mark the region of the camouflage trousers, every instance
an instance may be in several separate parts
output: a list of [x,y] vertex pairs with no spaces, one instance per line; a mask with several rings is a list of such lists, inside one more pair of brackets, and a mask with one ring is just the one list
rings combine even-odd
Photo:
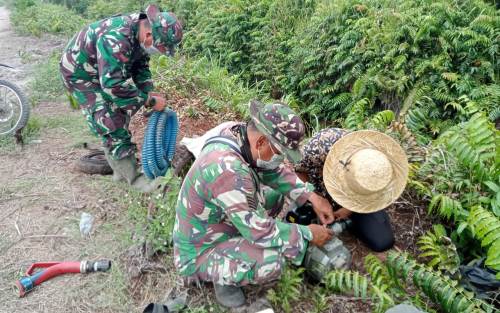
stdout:
[[[220,243],[206,251],[198,257],[196,262],[197,272],[192,278],[196,280],[208,281],[224,285],[231,285],[242,286],[250,284],[261,284],[270,282],[279,278],[285,262],[286,256],[276,248],[263,248],[252,243],[242,237],[234,237],[224,242]],[[264,208],[269,216],[274,217],[283,209],[284,197],[279,193],[267,187],[263,187],[262,193],[264,198]]]
[[196,265],[198,270],[194,277],[203,281],[209,281],[223,285],[231,285],[242,286],[250,284],[258,284],[267,283],[279,278],[286,258],[276,249],[270,248],[265,249],[251,243],[242,237],[234,237],[224,242],[220,243],[214,247],[206,251],[197,258]]
[[102,139],[103,146],[109,149],[111,155],[116,159],[121,159],[134,154],[136,150],[136,146],[131,142],[131,135],[128,129],[130,117],[125,111],[115,106],[111,101],[107,100],[108,96],[97,86],[85,90],[81,90],[67,86],[70,95],[78,104],[83,114],[92,133]]

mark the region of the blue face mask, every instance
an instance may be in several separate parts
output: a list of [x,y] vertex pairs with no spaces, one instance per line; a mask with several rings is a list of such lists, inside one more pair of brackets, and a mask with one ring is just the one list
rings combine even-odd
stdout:
[[[260,158],[260,150],[258,150],[258,158],[256,162],[257,167],[268,170],[273,170],[277,169],[280,165],[284,163],[285,158],[284,155],[275,153],[269,161],[265,161]],[[272,147],[269,142],[268,143],[270,147],[274,154],[274,151]]]

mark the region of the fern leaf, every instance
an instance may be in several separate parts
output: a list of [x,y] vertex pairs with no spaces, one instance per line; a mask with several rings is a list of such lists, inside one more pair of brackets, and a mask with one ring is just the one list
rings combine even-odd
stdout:
[[[461,287],[459,287],[457,282],[416,262],[409,258],[407,254],[395,252],[390,252],[387,261],[387,266],[396,273],[399,268],[412,268],[411,276],[413,284],[425,293],[431,299],[435,302],[441,304],[442,308],[447,312],[483,312],[483,308],[488,308],[487,304],[480,300],[469,297],[468,293]],[[397,278],[406,280],[404,275],[398,274]]]
[[436,194],[432,198],[428,208],[428,212],[431,213],[437,211],[438,214],[448,219],[452,218],[452,216],[454,220],[460,220],[466,214],[460,202],[456,200],[452,199],[446,195],[442,194]]
[[383,130],[387,128],[392,121],[394,121],[395,117],[394,112],[391,110],[384,110],[373,115],[369,123],[367,124],[372,128],[374,128],[379,130]]
[[369,100],[365,98],[356,102],[351,108],[351,109],[344,122],[344,127],[348,129],[352,129],[354,130],[359,128],[363,122],[365,117],[365,110],[366,108],[369,104]]
[[450,238],[446,236],[446,231],[442,225],[438,224],[433,226],[433,231],[428,231],[425,235],[421,236],[417,242],[418,247],[423,253],[418,256],[421,258],[430,258],[428,265],[430,267],[453,274],[457,272],[460,262],[456,247],[453,243]]
[[480,206],[474,206],[471,210],[468,220],[468,223],[473,234],[476,238],[482,240],[481,245],[488,248],[486,264],[497,271],[500,270],[500,220],[491,213]]

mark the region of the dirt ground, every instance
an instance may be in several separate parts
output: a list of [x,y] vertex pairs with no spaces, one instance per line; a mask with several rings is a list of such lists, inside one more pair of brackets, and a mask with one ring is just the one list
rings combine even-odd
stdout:
[[[84,175],[74,169],[74,165],[80,156],[87,152],[83,147],[84,141],[97,147],[98,141],[90,135],[79,112],[73,111],[64,103],[48,102],[38,104],[33,111],[33,116],[46,122],[38,139],[27,143],[24,147],[16,146],[0,147],[0,265],[0,313],[29,312],[141,312],[148,302],[162,302],[171,292],[179,293],[186,290],[173,269],[171,255],[159,255],[139,273],[130,278],[132,252],[128,249],[134,244],[134,227],[127,216],[132,196],[126,186],[112,182],[109,176]],[[0,62],[14,66],[21,70],[17,72],[0,72],[2,78],[11,80],[25,87],[35,62],[47,56],[54,50],[62,47],[64,40],[48,36],[40,38],[24,37],[14,34],[9,24],[8,12],[0,6]],[[100,259],[112,259],[112,272],[86,275],[64,275],[48,281],[23,298],[19,298],[13,284],[33,262],[69,260]],[[389,210],[396,232],[396,247],[414,252],[416,238],[430,226],[421,208],[411,205],[409,195],[405,196]],[[179,137],[198,135],[221,122],[217,115],[203,112],[201,101],[174,96],[170,100],[180,119],[181,129]],[[329,299],[329,312],[370,312],[370,307],[355,298],[333,295]],[[195,306],[204,306],[215,301],[211,288],[191,288],[189,302]],[[355,269],[361,269],[362,258],[370,252],[349,234],[343,236],[353,254]],[[96,217],[91,238],[82,238],[79,231],[79,219],[83,211]],[[146,121],[138,114],[132,125],[136,139],[142,137]],[[265,294],[265,288],[257,286],[246,289],[249,300]],[[194,118],[185,112],[189,106],[197,107],[201,115]],[[310,312],[310,303],[301,303],[296,306],[296,312]],[[221,312],[217,307],[208,307],[207,312]]]
[[[127,289],[119,263],[114,264],[111,274],[79,275],[68,275],[51,280],[24,298],[19,299],[14,283],[33,262],[94,259],[105,258],[115,260],[127,248],[122,245],[131,234],[121,231],[127,228],[122,224],[126,215],[123,186],[110,183],[110,177],[84,175],[74,170],[74,162],[87,151],[81,148],[83,142],[98,143],[86,130],[81,114],[70,110],[66,103],[38,103],[31,116],[50,126],[41,129],[41,137],[23,147],[15,146],[0,147],[0,265],[0,312],[130,312],[137,307],[125,297]],[[53,50],[61,48],[65,40],[49,36],[38,38],[20,36],[14,33],[10,27],[7,10],[0,6],[0,62],[16,67],[17,71],[0,71],[1,77],[16,83],[30,93],[26,88],[34,64],[48,56]],[[82,212],[87,212],[95,216],[94,231],[90,239],[81,238],[79,231],[79,219]]]

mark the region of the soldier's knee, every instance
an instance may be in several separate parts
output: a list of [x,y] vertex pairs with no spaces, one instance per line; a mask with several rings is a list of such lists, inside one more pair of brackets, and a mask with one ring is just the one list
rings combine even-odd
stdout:
[[283,268],[285,265],[285,259],[277,250],[272,250],[273,255],[268,257],[264,262],[257,262],[255,266],[255,270],[254,283],[261,283],[279,279],[282,273]]

